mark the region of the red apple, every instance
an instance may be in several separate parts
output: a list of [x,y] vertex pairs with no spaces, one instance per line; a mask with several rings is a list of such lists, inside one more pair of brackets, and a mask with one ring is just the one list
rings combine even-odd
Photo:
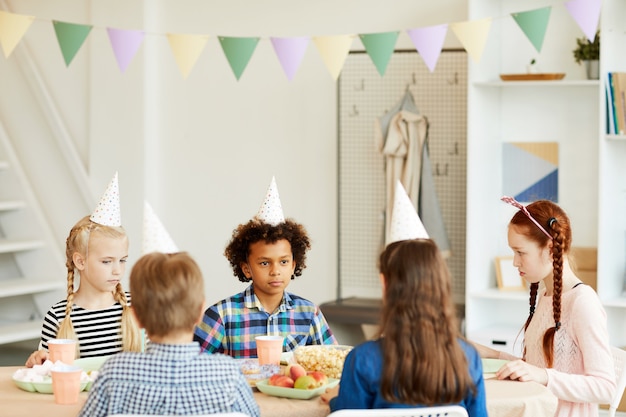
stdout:
[[277,386],[279,387],[294,388],[294,380],[291,378],[287,376],[283,375],[279,375],[274,379],[273,383],[270,382],[271,385]]
[[294,381],[298,379],[299,377],[307,374],[306,370],[300,365],[298,364],[290,364],[287,369],[286,375],[290,376]]
[[276,382],[279,377],[284,376],[280,374],[274,374],[269,378],[268,383],[270,385],[276,385]]
[[315,380],[318,387],[325,385],[328,383],[328,379],[327,375],[320,371],[311,371],[307,373],[307,374],[313,377]]

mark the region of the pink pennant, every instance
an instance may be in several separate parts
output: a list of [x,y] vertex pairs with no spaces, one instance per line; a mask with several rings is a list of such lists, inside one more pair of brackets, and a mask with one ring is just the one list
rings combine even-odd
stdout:
[[593,42],[597,31],[601,8],[601,0],[571,0],[565,3],[566,8],[574,19],[590,42]]
[[406,30],[415,47],[418,52],[431,72],[433,72],[441,52],[447,32],[448,26],[449,25],[445,24],[434,26]]
[[311,37],[305,36],[307,37],[281,38],[272,37],[271,41],[278,58],[289,80],[291,81],[301,63]]
[[144,38],[144,32],[139,30],[124,30],[112,28],[107,28],[109,39],[121,71],[124,72],[137,52]]

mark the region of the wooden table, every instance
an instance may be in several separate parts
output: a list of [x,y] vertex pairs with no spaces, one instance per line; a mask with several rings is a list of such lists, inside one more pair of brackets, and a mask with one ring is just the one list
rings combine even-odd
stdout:
[[[80,393],[78,403],[73,405],[59,405],[54,403],[53,395],[49,394],[33,393],[19,389],[12,380],[12,374],[21,367],[0,367],[0,416],[15,417],[72,417],[77,416],[88,396],[87,392]],[[288,399],[269,396],[254,390],[254,397],[259,405],[262,417],[326,417],[329,413],[329,408],[317,397],[307,400]]]
[[[543,386],[532,382],[500,381],[493,379],[485,380],[489,417],[526,417],[549,416],[553,415],[557,404],[557,399]],[[78,404],[72,405],[56,405],[52,395],[26,392],[18,388],[12,381],[12,374],[21,367],[0,367],[0,415],[10,417],[73,417],[77,415],[87,398],[88,393],[84,392],[80,394]],[[274,397],[255,391],[253,396],[259,405],[262,417],[326,417],[329,413],[328,407],[322,403],[319,397],[315,397],[309,400],[298,400]]]

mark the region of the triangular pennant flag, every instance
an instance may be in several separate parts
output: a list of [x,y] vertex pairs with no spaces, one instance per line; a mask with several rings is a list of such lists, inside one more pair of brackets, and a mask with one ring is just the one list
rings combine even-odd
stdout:
[[232,37],[226,37],[220,36],[219,40],[224,53],[235,76],[239,80],[249,61],[258,43],[259,39],[258,37],[246,37],[242,38]]
[[565,5],[570,14],[579,26],[590,42],[593,42],[596,35],[598,25],[600,16],[602,0],[569,0]]
[[321,36],[313,37],[313,41],[325,64],[334,80],[337,80],[350,50],[353,40],[353,35],[339,35],[337,36]]
[[108,36],[120,70],[124,72],[137,52],[143,41],[145,35],[143,31],[139,30],[124,30],[112,28],[107,28]]
[[308,36],[306,37],[300,37],[284,38],[270,37],[271,41],[276,54],[287,77],[291,81],[301,63],[310,40]]
[[433,72],[441,52],[447,32],[448,26],[447,24],[442,24],[440,25],[406,30],[416,49],[431,72]]
[[264,222],[275,226],[286,221],[285,220],[275,179],[273,176],[267,191],[266,196],[256,216],[256,218]]
[[418,215],[416,210],[400,181],[397,180],[394,195],[394,202],[392,212],[390,235],[387,244],[397,241],[423,238],[428,240],[429,236]]
[[359,34],[360,38],[367,52],[377,69],[380,75],[383,76],[387,66],[395,48],[395,45],[400,32],[389,32],[369,34]]
[[85,41],[92,28],[92,25],[83,25],[64,22],[53,20],[53,23],[57,39],[63,55],[67,67],[69,66],[74,57]]
[[511,15],[539,53],[541,50],[550,16],[551,10],[551,6],[523,12],[514,13]]
[[145,254],[153,252],[171,253],[175,253],[179,251],[173,240],[148,202],[144,202],[143,231],[142,253]]
[[35,16],[27,16],[15,14],[3,11],[0,11],[0,42],[5,56],[7,59],[20,41],[34,20]]
[[209,38],[207,35],[179,34],[168,33],[167,38],[177,64],[184,79],[186,79],[196,63]]
[[480,19],[480,20],[456,23],[451,23],[450,27],[455,34],[457,38],[462,44],[468,53],[476,63],[480,62],[492,21],[491,17]]
[[90,217],[90,220],[96,223],[107,226],[121,226],[121,213],[118,177],[117,171],[115,174],[101,198],[96,208]]

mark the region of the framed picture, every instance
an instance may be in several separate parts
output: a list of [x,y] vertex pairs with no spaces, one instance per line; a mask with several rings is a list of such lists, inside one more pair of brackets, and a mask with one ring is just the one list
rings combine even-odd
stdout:
[[504,256],[495,258],[497,283],[499,290],[525,290],[526,288],[524,281],[519,274],[518,270],[513,265],[513,256]]

